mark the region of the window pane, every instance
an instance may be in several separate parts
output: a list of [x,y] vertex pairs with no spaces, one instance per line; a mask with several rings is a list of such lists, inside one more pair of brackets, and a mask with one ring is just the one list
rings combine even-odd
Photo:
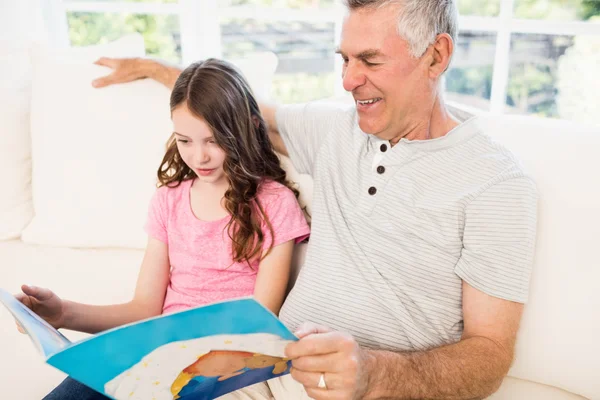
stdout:
[[255,6],[278,7],[301,8],[325,8],[333,6],[336,0],[218,0],[219,6],[224,7],[243,5],[241,6]]
[[600,65],[600,36],[559,36],[524,34],[514,34],[511,42],[510,73],[507,95],[508,112],[523,114],[534,114],[542,116],[563,118],[593,123],[597,123],[597,117],[600,112],[600,99],[597,95],[600,91],[600,82],[597,78],[598,65]]
[[81,46],[107,43],[127,34],[137,32],[143,35],[145,43],[147,55],[155,56],[176,63],[181,63],[181,50],[179,32],[179,24],[177,16],[171,15],[151,15],[116,13],[101,13],[73,12],[67,14],[69,26],[69,34],[72,46]]
[[482,16],[498,16],[500,9],[500,0],[491,0],[487,1],[475,0],[458,0],[459,15]]
[[484,33],[467,31],[460,33],[450,69],[446,76],[447,99],[473,107],[489,110],[490,106],[489,102],[491,91],[494,58],[495,52],[496,35]]
[[284,104],[288,104],[302,102],[331,97],[333,97],[335,81],[333,72],[314,74],[298,73],[277,73],[273,80],[273,98]]
[[587,20],[595,16],[600,16],[600,1],[595,0],[515,0],[514,9],[514,13],[517,18],[532,19],[557,20]]
[[261,21],[245,19],[227,19],[222,21],[221,29],[222,33],[223,57],[227,59],[242,58],[254,52],[272,51],[278,56],[279,62],[273,84],[273,98],[283,102],[301,102],[320,98],[334,96],[334,23],[324,23]]

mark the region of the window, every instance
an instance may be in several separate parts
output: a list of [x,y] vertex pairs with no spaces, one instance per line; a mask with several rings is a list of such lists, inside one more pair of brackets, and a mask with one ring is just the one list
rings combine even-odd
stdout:
[[447,97],[460,103],[465,103],[471,106],[489,111],[490,106],[491,88],[494,66],[494,58],[496,50],[496,33],[490,33],[462,30],[455,46],[455,52],[451,66],[446,76],[446,83]]
[[[598,81],[593,65],[598,65],[600,45],[600,2],[596,0],[499,0],[497,14],[493,8],[493,2],[481,2],[474,0],[461,0],[459,4],[461,12],[461,35],[457,48],[475,31],[495,35],[492,72],[489,79],[482,78],[482,74],[463,72],[465,64],[478,64],[477,59],[485,57],[478,52],[472,52],[456,63],[449,72],[447,80],[448,98],[497,113],[512,113],[571,119],[591,123],[597,123],[590,109],[600,110],[600,101],[594,98],[599,88],[594,82]],[[482,100],[481,92],[488,87],[492,88],[487,102]],[[453,74],[455,69],[460,69],[459,82]],[[462,55],[458,51],[456,61]],[[473,93],[474,88],[479,88],[478,92]]]
[[[334,54],[344,10],[340,0],[98,0],[92,1],[64,0],[71,44],[75,46],[107,42],[125,33],[137,31],[144,36],[147,54],[183,64],[211,56],[231,59],[266,50],[274,52],[280,58],[271,95],[278,101],[289,103],[343,95],[341,80],[341,63]],[[600,108],[600,102],[595,95],[600,89],[594,66],[600,65],[600,0],[458,0],[460,15],[460,31],[453,63],[446,77],[447,97],[452,100],[495,113],[514,113],[573,119],[596,123],[592,117]]]
[[143,35],[147,54],[151,56],[156,56],[171,62],[181,63],[180,27],[178,18],[174,15],[159,15],[124,13],[92,12],[70,12],[66,14],[69,27],[69,37],[73,46],[82,46],[109,42],[129,33],[138,32]]
[[334,96],[334,79],[333,75],[335,50],[334,37],[334,23],[326,22],[310,22],[302,20],[292,20],[288,21],[229,18],[223,18],[221,22],[221,38],[223,57],[227,59],[241,58],[251,52],[271,51],[277,55],[279,60],[278,68],[273,83],[273,97],[284,103],[301,102]]

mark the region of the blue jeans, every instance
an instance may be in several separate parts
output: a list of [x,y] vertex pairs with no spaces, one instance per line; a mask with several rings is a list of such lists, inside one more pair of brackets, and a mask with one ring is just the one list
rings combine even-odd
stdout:
[[65,380],[42,400],[109,400],[111,399],[69,377],[68,376]]

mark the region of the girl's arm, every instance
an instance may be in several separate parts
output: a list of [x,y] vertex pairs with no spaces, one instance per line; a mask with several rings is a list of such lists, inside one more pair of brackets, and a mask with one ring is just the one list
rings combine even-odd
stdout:
[[48,289],[27,286],[23,286],[23,293],[17,296],[18,299],[51,324],[56,328],[62,328],[90,333],[95,333],[153,316],[161,314],[167,287],[170,277],[170,265],[168,255],[168,248],[166,244],[154,238],[149,238],[144,257],[141,267],[133,300],[127,303],[114,305],[98,306],[83,304],[61,299]]
[[277,315],[283,303],[290,273],[292,257],[294,246],[294,239],[290,241],[280,244],[272,248],[270,252],[260,263],[255,286],[254,293],[255,299],[270,310]]
[[65,302],[65,319],[64,328],[85,332],[94,333],[143,319],[161,314],[165,296],[170,277],[170,267],[167,244],[153,238],[149,238],[144,257],[140,270],[133,300],[127,303],[114,305],[100,306],[86,305],[69,301]]

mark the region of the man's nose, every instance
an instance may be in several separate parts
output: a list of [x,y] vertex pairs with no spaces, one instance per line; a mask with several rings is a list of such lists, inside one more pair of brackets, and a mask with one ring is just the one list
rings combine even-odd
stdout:
[[344,66],[343,73],[343,86],[346,91],[351,92],[360,86],[364,85],[366,81],[366,77],[361,67],[358,63],[349,62]]

